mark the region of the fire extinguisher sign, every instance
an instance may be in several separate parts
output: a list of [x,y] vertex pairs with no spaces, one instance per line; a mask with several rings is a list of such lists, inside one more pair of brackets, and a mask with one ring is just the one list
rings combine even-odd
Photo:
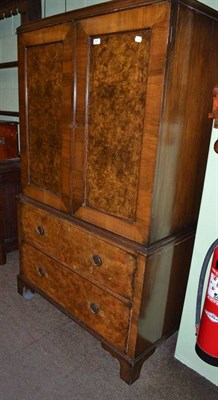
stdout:
[[[202,268],[202,273],[200,277],[199,283],[198,296],[196,318],[196,324],[197,340],[195,348],[197,353],[200,358],[209,364],[218,367],[218,298],[218,238],[211,246],[205,258]],[[212,253],[214,253],[213,256],[206,294],[202,315],[199,323],[199,317],[201,298],[202,294],[203,282],[208,264]]]
[[210,312],[206,310],[205,311],[205,312],[208,317],[212,322],[217,323],[218,323],[218,318],[215,314]]
[[208,293],[207,294],[209,300],[218,306],[218,272],[213,269],[211,273],[210,278],[208,289]]

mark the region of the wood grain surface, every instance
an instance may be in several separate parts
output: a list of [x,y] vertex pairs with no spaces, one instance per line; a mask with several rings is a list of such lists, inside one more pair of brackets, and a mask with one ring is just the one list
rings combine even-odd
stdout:
[[[86,187],[86,201],[87,205],[120,217],[135,221],[136,207],[141,151],[141,145],[143,133],[148,63],[149,57],[150,30],[105,35],[90,39],[89,84],[88,101],[89,105],[88,118],[88,143]],[[95,46],[95,40],[100,40],[99,44]]]
[[[159,127],[161,116],[161,105],[164,86],[164,78],[167,44],[169,30],[170,10],[168,1],[146,7],[140,7],[92,18],[81,20],[77,23],[76,59],[77,71],[77,99],[75,113],[75,138],[74,157],[73,182],[72,186],[74,213],[77,217],[127,238],[143,244],[147,242],[150,220],[158,140]],[[90,45],[90,40],[96,38],[102,38],[104,53]],[[138,31],[143,38],[142,43],[135,43],[135,37]],[[96,100],[100,96],[105,96],[104,103],[105,107],[100,106],[101,102]],[[111,62],[105,67],[104,57],[107,61],[111,50]],[[138,44],[143,50],[143,57],[141,51],[132,51]],[[131,40],[131,44],[126,47],[125,43]],[[137,73],[133,72],[135,61]],[[108,89],[111,83],[113,92]],[[145,70],[140,66],[143,61]],[[109,99],[113,102],[114,106],[110,105]],[[97,200],[97,190],[100,194]],[[141,104],[145,104],[144,111]]]
[[[100,240],[95,234],[91,234],[75,227],[71,222],[52,215],[38,208],[25,204],[21,204],[20,216],[21,220],[21,238],[27,242],[37,247],[52,257],[64,264],[75,272],[79,273],[111,290],[127,299],[132,299],[134,292],[134,281],[137,265],[137,257],[129,251],[124,251],[108,243],[104,240]],[[100,266],[95,264],[95,257],[100,257],[101,262]],[[41,236],[38,230],[40,226],[44,232]]]
[[[20,231],[21,271],[18,277],[18,289],[21,294],[25,285],[40,293],[62,310],[90,329],[119,360],[121,367],[121,378],[130,383],[137,379],[143,362],[163,339],[178,328],[188,275],[196,227],[211,130],[211,121],[207,118],[212,106],[212,90],[217,81],[218,59],[218,13],[194,0],[116,0],[101,5],[53,17],[19,29],[19,62],[22,182],[23,190],[20,203]],[[53,59],[57,61],[53,71],[49,72]]]
[[[49,257],[30,246],[23,243],[21,258],[21,272],[31,283],[38,287],[54,300],[67,309],[72,315],[92,329],[105,339],[124,351],[127,345],[128,333],[130,318],[130,310],[129,306],[105,292],[85,279],[70,271]],[[96,314],[91,310],[96,309]],[[39,272],[44,271],[43,275]],[[92,305],[96,305],[95,309]]]

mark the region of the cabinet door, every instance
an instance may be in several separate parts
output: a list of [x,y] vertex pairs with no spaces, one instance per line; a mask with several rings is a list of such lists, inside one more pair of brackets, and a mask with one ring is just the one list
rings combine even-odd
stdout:
[[146,6],[81,20],[77,23],[76,56],[77,82],[77,92],[76,109],[74,125],[75,135],[73,178],[73,213],[78,217],[140,243],[146,243],[150,218],[158,133],[159,128],[169,25],[169,3]]
[[73,54],[73,26],[71,23],[37,30],[21,34],[19,38],[19,64],[21,137],[22,186],[24,194],[45,203],[62,210],[70,210],[70,197],[70,143],[71,131],[70,124],[72,120],[73,66],[72,60]]

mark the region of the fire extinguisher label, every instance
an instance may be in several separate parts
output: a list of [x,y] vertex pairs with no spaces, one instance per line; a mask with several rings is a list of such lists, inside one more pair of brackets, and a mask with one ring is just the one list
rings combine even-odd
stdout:
[[209,300],[216,304],[218,307],[218,277],[212,272],[211,271],[210,281],[209,283],[207,297],[208,295]]
[[218,323],[218,318],[215,314],[210,312],[206,310],[205,311],[205,312],[208,317],[212,322],[217,323]]

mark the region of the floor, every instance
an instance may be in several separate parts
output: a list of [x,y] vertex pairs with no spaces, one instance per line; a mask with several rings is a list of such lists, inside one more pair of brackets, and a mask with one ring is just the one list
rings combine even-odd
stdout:
[[218,388],[174,359],[176,335],[174,335],[158,348],[154,354],[144,363],[140,379],[131,386],[129,386],[119,379],[119,363],[110,354],[104,351],[98,341],[39,295],[35,294],[32,300],[26,300],[16,293],[16,276],[18,269],[18,252],[14,251],[8,255],[7,264],[0,267],[0,400],[116,400],[169,400],[174,399],[191,400],[214,400],[218,398]]

